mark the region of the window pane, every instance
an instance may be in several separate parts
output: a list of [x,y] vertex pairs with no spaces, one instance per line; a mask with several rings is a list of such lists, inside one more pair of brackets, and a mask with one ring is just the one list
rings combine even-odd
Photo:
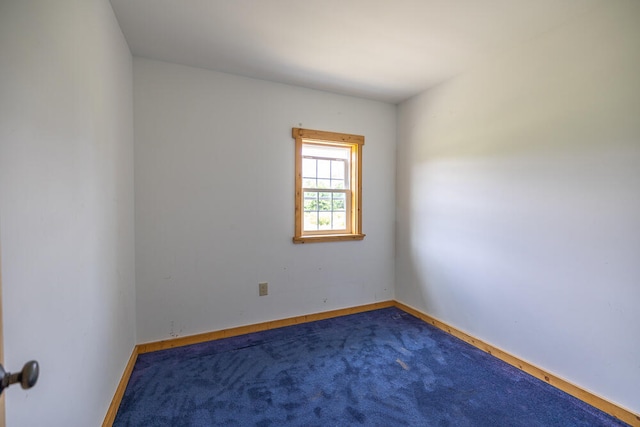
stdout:
[[310,213],[305,212],[304,215],[304,231],[314,231],[318,230],[317,219],[317,214],[316,212]]
[[310,156],[330,158],[339,159],[349,159],[351,154],[350,148],[345,147],[341,147],[323,146],[304,143],[302,147],[302,156]]
[[329,160],[317,160],[317,174],[318,178],[331,178],[331,161]]
[[304,211],[317,211],[318,207],[318,193],[316,192],[305,192],[304,195]]
[[318,204],[316,200],[314,199],[305,199],[304,202],[304,211],[316,211],[318,206]]
[[316,160],[314,159],[309,159],[305,158],[304,160],[303,158],[303,177],[310,177],[315,178],[316,176]]
[[[332,210],[331,193],[321,193],[318,204],[319,208],[318,210],[323,211],[328,211]],[[329,197],[322,197],[322,195],[326,195]]]
[[346,228],[346,213],[344,212],[334,212],[333,215],[333,229],[336,230],[345,230]]
[[331,212],[320,212],[318,215],[318,229],[321,230],[330,230],[331,228],[331,222],[332,216]]
[[334,194],[333,203],[333,210],[336,211],[344,211],[345,209],[345,201],[344,194]]
[[317,180],[313,179],[305,178],[303,181],[303,188],[317,188],[316,181]]
[[344,180],[345,176],[345,161],[340,160],[336,160],[331,162],[331,178]]
[[331,180],[331,188],[334,189],[345,189],[344,182],[343,180]]
[[316,188],[328,189],[331,188],[331,180],[329,179],[318,179]]

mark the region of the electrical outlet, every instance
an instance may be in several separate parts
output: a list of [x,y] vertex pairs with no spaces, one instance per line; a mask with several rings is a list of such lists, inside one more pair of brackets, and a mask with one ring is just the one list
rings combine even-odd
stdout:
[[259,283],[259,296],[264,296],[268,295],[268,283],[266,282],[261,282],[263,283]]

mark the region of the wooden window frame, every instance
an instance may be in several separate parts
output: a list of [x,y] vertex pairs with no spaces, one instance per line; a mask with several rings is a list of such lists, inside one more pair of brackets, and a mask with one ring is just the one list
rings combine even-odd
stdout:
[[[293,239],[293,243],[304,243],[319,242],[363,240],[365,236],[362,232],[362,149],[364,145],[364,136],[298,128],[292,128],[292,136],[295,141],[295,231]],[[350,208],[347,212],[348,232],[337,232],[333,230],[304,232],[304,198],[302,168],[303,159],[302,150],[304,143],[325,146],[331,146],[349,148],[351,152],[351,159],[349,160],[350,198],[349,202]]]

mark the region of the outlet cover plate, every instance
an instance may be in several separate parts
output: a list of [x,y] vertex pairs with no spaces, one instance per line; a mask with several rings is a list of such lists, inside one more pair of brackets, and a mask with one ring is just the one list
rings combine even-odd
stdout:
[[259,283],[259,296],[264,296],[268,295],[268,283],[266,282],[261,282],[263,283]]

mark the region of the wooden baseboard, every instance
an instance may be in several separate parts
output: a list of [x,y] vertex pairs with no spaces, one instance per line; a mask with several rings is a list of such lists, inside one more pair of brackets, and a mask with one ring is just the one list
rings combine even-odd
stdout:
[[116,415],[128,383],[139,353],[137,346],[134,346],[132,353],[126,366],[121,379],[116,389],[116,391],[109,407],[107,413],[103,422],[102,427],[111,427],[115,420]]
[[476,347],[537,378],[544,381],[565,392],[635,427],[640,427],[640,415],[602,398],[536,366],[472,336],[399,301],[386,301],[382,302],[277,320],[194,335],[135,345],[103,423],[103,427],[108,427],[113,424],[115,417],[138,355],[145,353],[199,343],[251,333],[358,313],[394,306]]
[[216,331],[194,335],[141,344],[136,345],[128,362],[101,427],[108,427],[112,426],[138,356],[140,354],[199,343],[256,332],[332,318],[395,306],[395,301],[391,300],[359,306],[294,317]]
[[183,346],[236,336],[294,325],[332,318],[394,306],[395,302],[390,300],[382,302],[312,314],[293,317],[244,326],[237,327],[211,332],[141,344],[137,345],[139,354]]
[[489,344],[424,313],[401,302],[395,301],[394,305],[398,308],[446,332],[503,361],[591,405],[635,427],[640,427],[640,415],[637,414],[575,385],[555,375]]

